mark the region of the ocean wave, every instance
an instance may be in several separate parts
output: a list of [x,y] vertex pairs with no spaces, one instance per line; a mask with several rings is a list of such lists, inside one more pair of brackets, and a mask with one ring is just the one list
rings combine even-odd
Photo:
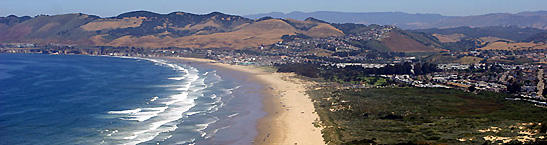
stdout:
[[231,118],[236,116],[240,114],[239,113],[235,113],[230,115],[227,117]]
[[[112,130],[111,132],[107,134],[107,136],[111,136],[116,133],[118,133],[118,130]],[[109,130],[104,130],[107,132],[109,132]]]
[[203,138],[208,139],[211,137],[212,137],[220,130],[226,129],[232,127],[229,125],[227,126],[226,126],[219,128],[215,129],[208,134]]
[[141,107],[133,109],[118,111],[109,111],[108,114],[119,115],[126,115],[120,118],[122,120],[137,121],[135,128],[129,128],[122,133],[118,133],[117,137],[111,137],[111,139],[125,140],[123,144],[136,144],[152,140],[157,137],[160,133],[173,131],[177,129],[177,123],[173,123],[183,117],[183,113],[186,112],[196,105],[194,101],[195,97],[189,97],[189,92],[196,92],[193,90],[201,90],[206,89],[198,84],[203,84],[203,79],[200,80],[199,71],[195,68],[187,66],[183,67],[177,64],[171,64],[164,60],[144,58],[124,57],[120,58],[129,58],[140,59],[150,61],[157,65],[169,67],[181,74],[181,77],[172,77],[167,79],[175,80],[182,84],[163,86],[166,87],[179,87],[174,89],[180,93],[168,96],[170,97],[159,99],[158,95],[151,99],[150,102],[159,102],[153,104],[162,104],[165,106],[157,107]]
[[154,97],[149,101],[152,102],[156,101],[156,100],[160,97],[156,96]]
[[198,131],[201,135],[201,137],[205,137],[207,134],[204,130],[208,128],[208,126],[212,124],[217,122],[219,119],[218,117],[215,117],[208,119],[208,121],[204,123],[200,124],[197,124],[195,125],[198,129],[195,130]]
[[242,86],[235,86],[235,87],[228,90],[233,91],[238,89]]
[[216,84],[223,81],[221,77],[217,74],[216,75],[216,70],[215,70],[208,73],[206,74],[209,74],[205,77],[204,82],[208,87],[212,87]]
[[215,74],[214,72],[211,78],[215,79],[219,81],[222,81],[222,77],[220,76],[215,72]]
[[211,87],[203,83],[201,83],[199,84],[194,85],[194,86],[190,91],[190,92],[195,93],[199,91],[201,91],[205,89],[206,88]]
[[[174,80],[175,84],[158,86],[156,87],[168,88],[168,90],[177,91],[177,93],[166,97],[161,97],[155,96],[145,103],[145,105],[138,108],[118,111],[109,111],[108,114],[117,115],[124,115],[120,119],[129,121],[133,121],[131,127],[119,130],[120,132],[107,138],[113,139],[118,144],[137,144],[152,141],[162,141],[174,136],[170,134],[162,134],[176,130],[178,127],[187,117],[199,114],[197,117],[212,117],[199,123],[195,124],[195,130],[201,137],[206,139],[212,137],[220,129],[208,129],[210,125],[220,121],[218,117],[207,115],[210,113],[218,111],[224,104],[223,97],[232,95],[232,91],[237,89],[241,86],[225,89],[215,87],[215,92],[209,96],[204,96],[204,93],[208,93],[207,88],[212,88],[214,84],[222,82],[222,77],[217,74],[215,70],[201,73],[197,68],[191,66],[175,64],[164,60],[144,58],[135,58],[149,61],[161,66],[171,68],[180,74],[180,76],[173,76],[167,77],[167,79]],[[195,142],[196,138],[192,138],[176,143],[187,144]],[[195,101],[199,98],[211,98],[209,99]],[[228,117],[234,117],[239,114],[233,114]],[[146,107],[148,104],[156,107]],[[197,108],[190,111],[193,107]]]
[[215,94],[211,94],[213,95],[210,95],[211,100],[212,99],[216,99],[218,96]]
[[131,112],[130,116],[123,117],[120,119],[125,120],[132,120],[142,122],[147,120],[158,115],[160,113],[164,112],[168,107],[169,106],[164,106],[164,107],[146,108],[140,109],[140,107],[138,112]]
[[167,105],[168,105],[168,106],[175,103],[184,101],[189,102],[193,102],[193,100],[190,100],[186,97],[188,97],[188,92],[181,92],[183,93],[172,95],[171,95],[168,101],[164,102],[161,103]]
[[222,107],[224,106],[224,103],[220,102],[218,105],[214,105],[207,110],[209,112],[207,113],[212,113],[217,111]]
[[[173,131],[177,129],[177,123],[172,123],[178,120],[184,116],[180,113],[187,111],[195,105],[193,102],[187,101],[183,101],[181,102],[176,102],[168,107],[170,108],[166,108],[166,111],[158,114],[151,119],[145,121],[146,125],[138,125],[146,128],[140,129],[136,129],[132,131],[128,134],[126,134],[126,137],[132,137],[130,138],[125,138],[129,141],[125,144],[137,144],[145,142],[152,140],[157,137],[160,133]],[[153,111],[155,109],[149,108]]]
[[195,111],[193,112],[186,112],[186,115],[189,116],[201,113],[203,113],[203,111]]
[[[242,86],[236,86],[236,87],[225,89],[218,89],[221,91],[216,95],[223,96],[222,98],[224,98],[224,96],[232,96],[233,98],[233,91],[238,89]],[[230,98],[226,98],[224,99],[228,99]]]
[[127,140],[131,140],[137,138],[138,136],[139,135],[135,135],[131,136],[125,137],[123,139]]
[[216,94],[212,94],[210,98],[214,101],[210,103],[208,103],[208,105],[212,105],[205,110],[209,112],[208,113],[216,112],[218,109],[219,108],[223,106],[222,98],[221,97],[217,97],[217,95]]
[[139,112],[143,109],[140,108],[135,109],[126,110],[118,111],[109,111],[108,114],[132,114],[138,112]]
[[177,80],[178,81],[183,80],[187,77],[172,77],[167,79],[173,80]]
[[[196,139],[189,139],[187,140],[179,141],[174,144],[187,144],[191,143],[195,142]],[[189,144],[191,145],[193,144]]]

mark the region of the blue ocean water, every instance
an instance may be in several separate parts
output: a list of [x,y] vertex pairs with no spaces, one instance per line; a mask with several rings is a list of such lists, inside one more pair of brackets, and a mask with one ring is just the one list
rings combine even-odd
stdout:
[[186,64],[158,59],[126,58],[95,56],[47,55],[39,54],[0,54],[0,144],[163,144],[249,144],[256,134],[256,120],[266,114],[261,111],[261,85],[250,81],[235,73],[201,64]]

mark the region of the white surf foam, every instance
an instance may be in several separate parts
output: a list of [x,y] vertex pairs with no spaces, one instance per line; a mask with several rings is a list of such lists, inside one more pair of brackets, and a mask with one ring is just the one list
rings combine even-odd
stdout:
[[116,111],[109,111],[108,114],[132,114],[134,113],[139,112],[143,109],[137,108],[135,109],[128,110]]
[[185,79],[185,77],[174,77],[170,78],[167,78],[171,80],[175,80],[179,81]]
[[204,137],[208,134],[203,130],[207,129],[210,124],[216,123],[219,119],[220,118],[215,117],[208,120],[208,121],[202,124],[196,124],[196,127],[199,128],[195,130],[198,131],[201,135],[201,137]]
[[[145,105],[138,108],[118,111],[109,111],[108,114],[117,115],[125,115],[119,119],[131,121],[133,125],[129,128],[121,129],[119,133],[113,134],[110,138],[119,141],[115,144],[137,144],[150,141],[156,141],[165,140],[167,136],[172,137],[172,135],[161,133],[175,131],[180,123],[183,122],[185,117],[201,113],[209,113],[214,112],[224,105],[222,101],[224,96],[232,95],[232,91],[239,88],[239,86],[221,91],[210,96],[202,95],[208,91],[204,89],[210,88],[215,84],[221,82],[222,78],[214,70],[208,72],[200,73],[196,68],[189,66],[173,64],[163,60],[143,58],[135,58],[138,59],[147,60],[157,65],[171,68],[180,73],[180,76],[173,76],[166,79],[175,80],[178,84],[157,86],[171,89],[180,93],[165,97],[161,97],[155,96]],[[195,124],[196,131],[200,133],[202,138],[210,138],[220,129],[206,129],[212,124],[217,122],[219,118],[215,117],[209,119],[203,123]],[[195,99],[201,97],[207,97],[212,99],[210,103],[200,105],[211,105],[199,110],[188,112],[192,107],[196,106]],[[184,143],[193,143],[196,139],[185,140]],[[239,114],[233,114],[228,117],[234,117]],[[155,107],[147,107],[148,104]]]
[[205,72],[205,73],[201,75],[204,76],[204,83],[210,85],[208,84],[212,84],[217,83],[222,81],[221,77],[216,73],[216,70],[212,70],[214,71]]
[[234,113],[234,114],[227,116],[230,118],[234,117],[240,114],[238,113]]
[[203,111],[195,111],[193,112],[187,112],[186,115],[189,116],[201,113],[203,113]]
[[160,97],[156,96],[154,97],[149,101],[152,102],[156,101],[156,100]]
[[[161,133],[173,131],[178,128],[177,124],[181,122],[174,123],[183,117],[184,112],[186,112],[195,105],[194,99],[197,97],[190,97],[188,92],[194,92],[205,89],[207,87],[203,82],[204,79],[199,77],[199,72],[196,68],[190,67],[185,68],[176,64],[171,64],[164,60],[144,58],[126,57],[119,57],[122,58],[130,58],[146,60],[153,62],[157,65],[162,66],[169,67],[176,71],[181,73],[181,77],[173,77],[168,79],[179,81],[178,88],[174,89],[181,93],[160,99],[158,96],[153,97],[149,102],[156,102],[154,107],[141,107],[132,109],[117,111],[109,111],[108,114],[119,115],[125,115],[119,119],[131,121],[136,121],[134,127],[125,129],[110,139],[125,140],[122,144],[136,144],[152,140]],[[159,103],[163,105],[158,107]],[[169,88],[173,86],[165,86]]]
[[136,112],[132,112],[130,116],[122,117],[122,120],[133,120],[141,122],[145,121],[151,118],[156,116],[160,113],[164,112],[168,107],[169,106],[164,106],[164,107],[146,108],[140,109],[140,111]]
[[215,129],[210,133],[203,138],[207,139],[214,136],[219,130],[221,130],[226,129],[231,127],[229,124],[228,126],[220,127],[222,128]]
[[216,99],[217,97],[217,95],[215,94],[213,94],[211,95],[210,96],[211,99]]

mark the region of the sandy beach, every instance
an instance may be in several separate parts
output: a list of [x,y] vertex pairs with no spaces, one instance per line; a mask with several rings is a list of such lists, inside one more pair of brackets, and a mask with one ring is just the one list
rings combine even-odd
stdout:
[[200,62],[249,74],[249,78],[267,86],[263,89],[265,95],[263,101],[264,106],[263,110],[269,114],[267,116],[259,120],[257,127],[259,132],[255,139],[254,144],[262,144],[269,145],[273,144],[290,145],[316,145],[325,144],[322,137],[321,128],[314,127],[313,122],[320,120],[315,111],[312,101],[305,93],[306,89],[306,82],[292,77],[295,74],[283,73],[277,73],[253,66],[245,66],[216,63],[214,60],[191,58],[168,57],[168,59],[175,59],[193,62]]

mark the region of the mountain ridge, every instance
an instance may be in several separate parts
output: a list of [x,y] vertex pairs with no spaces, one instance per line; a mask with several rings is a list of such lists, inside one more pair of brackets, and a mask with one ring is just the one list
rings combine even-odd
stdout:
[[14,16],[0,17],[0,43],[31,43],[48,44],[53,43],[75,45],[104,46],[119,46],[152,47],[156,48],[165,47],[198,48],[224,48],[235,49],[257,47],[263,44],[268,45],[281,41],[282,35],[294,35],[299,33],[314,37],[340,36],[345,34],[326,22],[315,19],[310,19],[306,21],[278,19],[271,19],[253,20],[241,16],[225,14],[220,12],[214,12],[207,14],[196,14],[181,12],[174,12],[167,14],[162,14],[146,11],[132,11],[113,17],[102,18],[97,16],[79,13],[55,15],[41,15],[34,17],[20,17]]
[[278,12],[255,14],[247,15],[244,17],[254,18],[268,16],[301,20],[305,17],[312,17],[328,21],[334,23],[350,23],[369,24],[392,25],[405,29],[418,29],[441,28],[451,28],[465,26],[476,27],[499,26],[507,26],[530,27],[541,29],[547,29],[547,11],[526,11],[513,14],[511,13],[493,13],[480,15],[462,16],[445,16],[438,14],[421,14],[419,13],[413,14],[401,12],[340,12],[330,11],[302,12],[294,11],[296,12],[284,13]]
[[[379,25],[347,24],[332,23],[312,17],[308,17],[303,20],[285,19],[266,17],[258,19],[250,19],[245,17],[217,12],[206,14],[195,14],[183,12],[172,12],[165,15],[147,11],[133,11],[110,17],[102,18],[97,16],[78,13],[55,15],[41,15],[34,17],[19,17],[15,16],[5,17],[0,17],[0,43],[25,43],[82,46],[140,47],[145,48],[165,48],[170,47],[208,49],[233,49],[256,48],[274,44],[290,38],[304,38],[302,39],[335,37],[331,39],[339,39],[336,37],[354,37],[360,35],[379,32],[384,28]],[[388,48],[392,51],[429,52],[438,50],[438,45],[430,45],[437,43],[429,37],[399,29],[395,29],[397,33],[385,33],[394,37],[384,36],[386,41],[379,41],[365,45],[375,45]],[[403,41],[409,43],[408,47],[398,42]],[[381,33],[373,37],[381,37]]]

